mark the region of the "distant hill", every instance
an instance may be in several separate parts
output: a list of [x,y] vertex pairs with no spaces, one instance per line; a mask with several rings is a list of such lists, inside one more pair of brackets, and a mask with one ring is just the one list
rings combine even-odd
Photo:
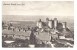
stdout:
[[13,26],[16,27],[20,27],[24,28],[28,26],[32,26],[32,27],[36,26],[36,22],[32,21],[8,21],[7,24],[12,23]]

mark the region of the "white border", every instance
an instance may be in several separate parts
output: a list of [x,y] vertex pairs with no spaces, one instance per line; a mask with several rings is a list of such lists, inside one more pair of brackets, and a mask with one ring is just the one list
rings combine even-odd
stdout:
[[72,0],[2,0],[5,1],[74,1]]
[[77,46],[77,0],[75,0],[74,3],[74,48],[76,48]]
[[0,0],[0,49],[2,45],[2,2],[1,1],[3,0]]
[[[59,50],[57,49],[62,50],[69,50],[67,49],[72,50],[77,50],[76,48],[77,46],[77,0],[74,0],[74,30],[75,30],[74,33],[74,38],[75,36],[74,40],[75,38],[74,48],[67,48],[69,49],[65,48],[43,48],[45,50],[52,50],[50,49],[55,50]],[[0,7],[0,38],[1,36],[0,41],[2,41],[2,1],[59,1],[57,0],[0,0],[1,1],[0,4],[1,4]],[[34,50],[38,49],[36,50],[42,50],[42,48],[38,48],[39,49],[35,48],[2,48],[2,42],[0,42],[0,50],[12,50],[16,49],[21,50],[31,50],[29,49]],[[73,0],[58,0],[61,1],[73,1]]]

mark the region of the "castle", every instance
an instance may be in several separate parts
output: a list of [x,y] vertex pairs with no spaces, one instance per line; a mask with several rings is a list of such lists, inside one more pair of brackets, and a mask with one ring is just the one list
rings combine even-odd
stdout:
[[46,18],[46,22],[41,21],[41,19],[39,19],[39,20],[36,25],[38,25],[36,26],[40,29],[44,29],[46,27],[49,29],[60,30],[57,28],[66,29],[67,27],[67,23],[65,22],[62,23],[58,22],[57,18],[54,18],[54,20],[51,19],[50,21],[49,18]]

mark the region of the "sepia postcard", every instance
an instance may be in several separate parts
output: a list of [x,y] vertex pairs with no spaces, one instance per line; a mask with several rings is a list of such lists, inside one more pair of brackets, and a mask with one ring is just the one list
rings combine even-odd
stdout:
[[2,4],[2,47],[5,48],[73,48],[74,46],[74,1],[3,1]]

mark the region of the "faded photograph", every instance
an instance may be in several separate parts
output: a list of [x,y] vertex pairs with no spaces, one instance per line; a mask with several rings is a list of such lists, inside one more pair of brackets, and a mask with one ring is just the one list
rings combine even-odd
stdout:
[[74,46],[74,2],[72,1],[3,1],[2,4],[2,47],[5,48],[73,48]]

